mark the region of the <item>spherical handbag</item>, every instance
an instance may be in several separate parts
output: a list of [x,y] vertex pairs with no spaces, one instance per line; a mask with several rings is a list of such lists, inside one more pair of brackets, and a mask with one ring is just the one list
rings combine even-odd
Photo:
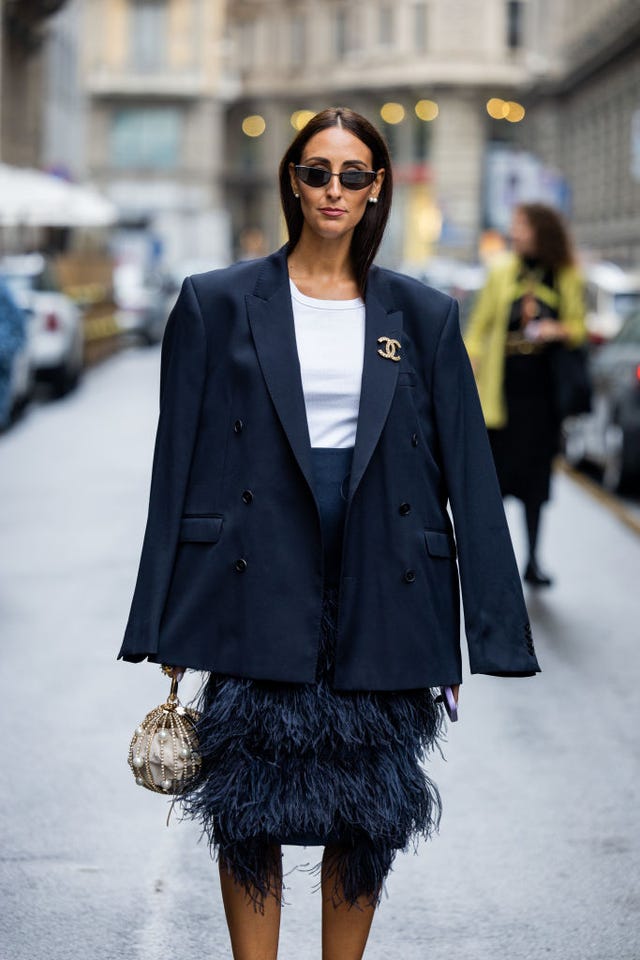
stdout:
[[[173,677],[167,702],[149,712],[135,731],[129,747],[128,762],[137,784],[155,792],[173,795],[181,794],[188,784],[198,773],[201,766],[196,729],[199,714],[195,710],[181,705],[177,695],[178,681]],[[162,666],[163,672],[170,676],[172,668]]]

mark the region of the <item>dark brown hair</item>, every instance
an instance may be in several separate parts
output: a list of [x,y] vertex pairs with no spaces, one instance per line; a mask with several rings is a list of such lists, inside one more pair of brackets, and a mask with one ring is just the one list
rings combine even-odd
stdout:
[[355,228],[351,245],[351,260],[359,290],[364,293],[368,271],[380,245],[389,215],[392,196],[392,175],[389,153],[383,138],[368,120],[348,108],[335,107],[326,109],[315,115],[296,136],[281,161],[279,171],[281,201],[289,236],[289,252],[294,249],[301,236],[304,220],[299,200],[295,198],[292,191],[289,171],[289,164],[299,164],[304,147],[315,134],[330,127],[340,126],[348,130],[372,151],[372,170],[385,169],[385,175],[376,204],[368,204],[362,218]]
[[536,256],[545,267],[554,270],[574,264],[575,260],[573,249],[567,226],[559,213],[551,207],[540,203],[524,203],[518,205],[516,209],[526,217],[534,232]]

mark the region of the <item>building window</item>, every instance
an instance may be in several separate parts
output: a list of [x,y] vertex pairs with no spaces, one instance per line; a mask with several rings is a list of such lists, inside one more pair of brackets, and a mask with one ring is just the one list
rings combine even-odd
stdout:
[[173,107],[143,107],[139,108],[124,108],[113,111],[110,135],[110,159],[113,166],[122,169],[148,169],[167,170],[177,168],[180,158],[181,124],[181,110]]
[[413,25],[414,47],[417,53],[426,53],[428,45],[427,34],[428,29],[427,18],[427,3],[422,1],[415,3],[413,10]]
[[523,44],[524,8],[524,3],[520,0],[508,0],[507,5],[507,45],[510,50],[518,50]]
[[302,14],[294,14],[291,21],[291,64],[294,66],[302,66],[306,61],[307,54],[306,45],[307,34],[306,25],[306,17]]
[[163,67],[166,62],[167,32],[167,0],[131,0],[131,54],[132,66],[141,71],[151,71]]
[[394,40],[394,7],[389,3],[384,2],[379,5],[378,16],[378,42],[381,47],[389,47],[393,46]]

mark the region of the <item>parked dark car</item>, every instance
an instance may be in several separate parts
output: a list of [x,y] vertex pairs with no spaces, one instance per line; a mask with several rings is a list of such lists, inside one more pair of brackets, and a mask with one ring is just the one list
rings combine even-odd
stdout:
[[602,346],[593,348],[590,357],[590,367],[594,391],[592,413],[568,419],[563,426],[565,457],[572,466],[579,466],[586,462],[595,465],[602,470],[603,485],[615,493],[624,488],[640,491],[640,311],[628,317],[618,334]]

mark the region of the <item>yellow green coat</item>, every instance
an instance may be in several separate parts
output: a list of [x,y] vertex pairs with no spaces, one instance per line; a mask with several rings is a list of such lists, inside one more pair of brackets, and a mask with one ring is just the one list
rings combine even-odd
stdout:
[[[464,335],[466,347],[473,364],[485,421],[488,428],[501,428],[507,424],[507,412],[503,388],[506,335],[512,303],[525,292],[522,284],[517,281],[522,264],[516,255],[510,254],[492,268],[485,285],[477,298]],[[583,342],[586,336],[583,280],[578,269],[571,266],[560,269],[557,275],[557,290],[551,291],[545,287],[543,299],[558,310],[558,318],[569,331],[568,345],[577,346]],[[558,302],[551,303],[551,296]]]

